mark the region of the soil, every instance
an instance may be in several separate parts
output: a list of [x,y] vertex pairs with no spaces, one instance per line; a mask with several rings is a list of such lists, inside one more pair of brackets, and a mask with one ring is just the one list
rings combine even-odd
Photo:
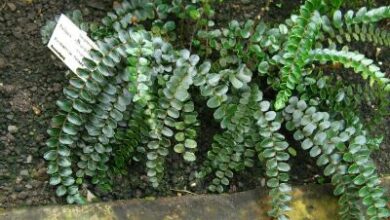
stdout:
[[94,19],[104,16],[107,10],[112,7],[112,1],[86,1],[64,0],[60,1],[40,0],[22,0],[18,1],[12,0],[0,0],[0,150],[0,207],[8,207],[28,205],[39,205],[56,203],[60,200],[54,196],[53,188],[48,185],[45,163],[41,156],[45,146],[46,132],[50,118],[56,110],[55,102],[62,94],[62,86],[66,83],[65,74],[67,68],[57,59],[52,54],[41,42],[40,29],[48,19],[52,19],[63,12],[79,9],[89,18]]
[[[53,19],[55,15],[80,8],[87,20],[97,20],[112,8],[113,2],[109,0],[64,0],[60,1],[40,0],[0,0],[0,6],[0,208],[63,203],[62,199],[56,197],[53,189],[48,183],[48,178],[42,154],[45,149],[46,131],[50,119],[56,110],[55,101],[62,96],[62,87],[67,84],[66,75],[67,68],[41,43],[40,29],[48,19]],[[149,196],[180,195],[186,193],[186,190],[203,193],[204,186],[191,184],[193,180],[193,171],[197,167],[175,162],[177,158],[173,158],[168,163],[172,166],[161,189],[157,191],[149,187],[143,172],[143,168],[135,163],[131,174],[124,178],[118,177],[119,185],[115,187],[112,193],[105,194],[95,189],[90,189],[94,194],[101,195],[103,200],[120,199]],[[227,1],[226,5],[216,13],[222,14],[217,18],[223,22],[231,18],[244,20],[257,15],[258,11],[265,3],[261,1],[249,0]],[[292,10],[298,10],[299,1],[276,0],[270,6],[270,11],[263,13],[264,18],[270,21],[282,21],[288,17]],[[381,173],[390,173],[390,125],[388,120],[382,124],[385,128],[385,142],[382,151],[374,155]],[[314,181],[316,169],[308,163],[302,163],[302,158],[298,157],[292,160],[294,164],[292,174],[293,182]],[[262,173],[257,170],[251,170],[237,177],[233,182],[230,192],[248,189],[264,183],[264,179],[259,175],[253,176],[253,173]],[[200,146],[208,146],[210,138],[218,125],[203,124],[201,128],[202,132]],[[389,50],[383,50],[379,58],[384,60],[383,70],[389,73]],[[363,52],[370,51],[374,48],[364,48]],[[204,114],[211,114],[204,109]]]

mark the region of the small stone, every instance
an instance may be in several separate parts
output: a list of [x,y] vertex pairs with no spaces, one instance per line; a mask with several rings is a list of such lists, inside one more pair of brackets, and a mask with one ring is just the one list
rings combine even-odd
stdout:
[[13,200],[16,200],[18,195],[16,194],[11,194],[10,198]]
[[29,163],[27,164],[31,163],[33,158],[32,155],[28,155],[26,159],[26,163]]
[[19,185],[18,185],[14,187],[14,191],[17,192],[22,192],[23,191],[23,187]]
[[12,114],[7,114],[6,117],[8,120],[12,120],[14,117],[14,115]]
[[141,190],[137,189],[135,192],[135,197],[137,198],[141,198],[143,194]]
[[20,173],[21,176],[29,176],[29,171],[27,170],[21,170]]
[[59,83],[53,83],[53,90],[54,92],[58,92],[62,90],[62,85]]
[[20,192],[18,195],[18,198],[21,200],[23,200],[27,198],[29,194],[29,192],[23,191],[24,192]]
[[33,111],[35,114],[36,115],[41,115],[42,111],[39,106],[37,106],[33,105],[32,107]]
[[42,142],[44,139],[45,138],[43,134],[38,134],[35,139],[37,142]]
[[16,90],[17,89],[16,86],[9,84],[4,84],[6,85],[2,85],[0,88],[2,90],[6,92],[7,93],[14,93]]
[[19,90],[21,91],[17,91],[17,93],[13,95],[13,96],[10,102],[11,105],[11,109],[14,110],[23,112],[27,112],[31,110],[32,101],[31,98],[31,92],[27,90]]
[[17,177],[15,181],[16,184],[20,184],[22,180],[22,178],[21,177]]
[[21,27],[17,27],[13,29],[13,32],[12,32],[15,37],[20,39],[24,37],[23,33],[23,29]]
[[12,134],[17,132],[18,131],[18,127],[14,125],[9,125],[8,128],[8,132],[12,133]]
[[15,11],[17,8],[15,4],[11,2],[7,3],[7,5],[11,11]]
[[119,8],[121,5],[121,3],[117,1],[114,1],[113,4],[113,8]]
[[97,197],[91,192],[88,190],[87,191],[87,197],[86,198],[88,202],[90,202],[97,201]]
[[30,199],[27,199],[26,204],[27,206],[31,206],[33,203],[34,202]]
[[28,189],[32,189],[34,187],[30,184],[27,184],[24,186]]
[[262,187],[264,187],[266,184],[266,179],[265,178],[261,178],[261,182],[260,182]]
[[15,140],[15,138],[11,133],[7,133],[6,136],[6,142],[11,142]]
[[39,168],[38,170],[32,172],[32,176],[33,178],[38,180],[40,181],[44,181],[48,179],[49,177],[46,173],[47,170],[46,167],[41,167],[43,168]]

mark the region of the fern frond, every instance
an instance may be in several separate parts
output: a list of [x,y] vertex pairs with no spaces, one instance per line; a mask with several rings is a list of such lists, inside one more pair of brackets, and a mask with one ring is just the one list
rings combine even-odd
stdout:
[[290,33],[289,33],[287,41],[283,49],[285,52],[283,56],[284,64],[280,71],[281,79],[280,90],[277,95],[275,103],[275,109],[278,110],[283,108],[291,95],[294,88],[295,90],[295,85],[300,82],[302,73],[301,72],[307,58],[317,36],[321,25],[321,19],[318,10],[321,4],[321,0],[307,0],[303,6],[301,6],[300,13],[295,24],[292,28]]
[[[46,143],[50,150],[45,154],[45,158],[49,160],[52,168],[49,172],[53,179],[52,185],[64,184],[57,187],[57,195],[62,196],[68,193],[67,199],[69,203],[78,202],[83,202],[75,185],[76,181],[69,169],[72,164],[71,154],[69,149],[78,144],[77,141],[80,137],[80,131],[84,125],[86,126],[87,130],[92,131],[90,124],[85,124],[87,117],[93,112],[96,102],[101,103],[100,108],[107,111],[109,107],[104,103],[109,103],[114,97],[107,94],[113,94],[114,86],[109,84],[110,80],[115,76],[115,68],[123,58],[129,55],[136,55],[132,49],[137,47],[148,39],[146,32],[131,32],[131,35],[123,31],[120,35],[120,40],[113,38],[107,38],[103,41],[97,41],[100,51],[94,50],[90,52],[92,59],[85,59],[84,61],[89,69],[79,69],[78,74],[79,78],[75,78],[70,81],[70,85],[64,89],[64,93],[68,99],[56,102],[62,113],[52,121],[54,121],[52,128],[48,131],[52,138]],[[114,135],[110,132],[113,128],[108,129],[104,128],[107,134],[104,137],[106,143]],[[91,148],[80,143],[83,150]],[[104,90],[106,95],[101,96]],[[102,159],[107,161],[107,156]],[[77,184],[82,184],[79,180]],[[81,171],[77,174],[82,175]]]
[[128,122],[126,127],[117,131],[115,135],[115,143],[111,143],[108,145],[112,146],[113,151],[110,159],[113,165],[110,169],[116,174],[127,174],[127,166],[128,162],[132,160],[137,162],[140,161],[143,154],[146,151],[144,147],[146,143],[148,132],[148,127],[144,120],[145,117],[144,112],[145,110],[143,106],[135,102],[131,110]]
[[288,173],[291,169],[288,163],[290,156],[286,151],[289,145],[282,134],[277,132],[280,129],[282,120],[279,114],[274,111],[270,110],[271,103],[265,100],[258,103],[259,111],[258,109],[254,115],[254,119],[258,127],[259,134],[262,139],[256,146],[256,150],[260,159],[264,159],[266,166],[266,175],[268,176],[267,185],[271,190],[270,191],[272,209],[267,213],[271,216],[277,219],[287,219],[288,214],[286,214],[291,208],[287,205],[291,199],[291,195],[290,194],[291,188],[288,183],[289,177]]
[[348,11],[345,16],[345,20],[347,24],[368,23],[375,23],[381,20],[385,19],[390,18],[390,6],[382,6],[382,7],[371,9],[369,10],[365,7],[360,8],[356,13],[354,17],[354,13],[352,10]]
[[131,1],[124,1],[116,5],[113,12],[109,12],[101,21],[102,25],[98,26],[94,25],[91,25],[91,35],[96,39],[103,39],[107,37],[115,35],[115,34],[127,29],[131,26],[136,26],[140,24],[146,20],[155,18],[154,5],[152,1],[148,0],[143,1],[137,0]]
[[389,213],[384,198],[384,191],[379,185],[380,181],[375,169],[375,165],[370,157],[371,150],[367,147],[367,139],[363,130],[359,127],[352,126],[344,128],[345,124],[344,121],[332,121],[328,113],[322,112],[318,112],[315,107],[309,107],[304,100],[299,100],[296,96],[289,99],[289,104],[285,109],[283,113],[285,119],[289,122],[285,124],[287,129],[294,132],[294,139],[301,142],[302,149],[306,150],[310,150],[310,156],[317,157],[317,166],[325,166],[324,171],[325,176],[332,176],[332,182],[335,186],[334,195],[348,194],[340,197],[341,213],[342,219],[349,219],[361,215],[356,203],[350,202],[348,199],[358,194],[363,200],[363,204],[367,207],[367,215],[373,217],[378,218],[387,217]]
[[[343,154],[343,150],[339,150],[342,146],[338,138],[339,133],[343,130],[343,121],[337,121],[331,122],[329,113],[322,112],[318,112],[315,107],[309,107],[304,100],[300,100],[295,96],[290,98],[289,105],[284,109],[283,115],[287,122],[285,127],[290,131],[294,132],[294,139],[301,142],[301,148],[304,150],[310,150],[309,154],[311,157],[318,158],[316,162],[318,166],[325,166],[324,173],[325,176],[332,176],[332,182],[335,186],[335,194],[339,195],[344,193],[346,188],[351,184],[351,180],[347,175],[347,167],[349,166],[342,161]],[[350,203],[349,201],[341,203],[341,210],[348,210],[346,213],[351,216],[356,216],[360,213],[354,213],[353,210],[358,211],[357,203]]]
[[202,178],[214,171],[215,176],[208,189],[212,191],[222,192],[225,185],[229,185],[229,179],[233,177],[233,173],[243,170],[244,168],[253,166],[253,157],[256,152],[266,165],[267,169],[266,174],[269,178],[267,185],[270,189],[272,209],[269,213],[272,216],[279,219],[287,219],[286,213],[289,209],[288,203],[292,197],[289,194],[291,187],[286,183],[289,178],[287,173],[290,169],[288,163],[289,155],[286,151],[288,145],[283,135],[277,132],[281,126],[281,119],[276,112],[270,110],[271,106],[270,102],[263,100],[263,94],[256,86],[252,86],[245,91],[237,101],[230,100],[220,105],[214,113],[214,118],[221,122],[221,128],[227,130],[220,135],[215,135],[211,149],[207,154],[208,157],[198,176]]
[[208,186],[208,190],[212,192],[218,192],[222,193],[224,191],[224,187],[228,186],[230,183],[230,179],[233,178],[234,171],[242,170],[244,166],[242,158],[241,158],[245,151],[244,147],[242,142],[236,143],[233,136],[235,134],[231,131],[226,131],[221,134],[215,135],[213,139],[214,140],[210,150],[207,153],[207,159],[203,165],[198,175],[202,178],[209,174],[213,172],[214,173],[213,178],[210,185]]
[[366,80],[368,79],[371,86],[375,83],[384,88],[385,92],[390,90],[390,79],[385,76],[385,73],[381,72],[379,67],[373,64],[373,60],[367,58],[362,54],[356,52],[342,51],[333,50],[327,49],[316,49],[309,52],[309,60],[316,60],[322,62],[329,62],[327,61],[337,62],[343,64],[347,68],[352,67],[356,72],[361,73],[362,77]]
[[196,129],[199,125],[198,113],[194,109],[194,103],[191,101],[187,101],[182,103],[178,104],[179,102],[176,103],[180,109],[180,118],[175,122],[169,119],[167,123],[174,127],[176,131],[174,137],[176,143],[174,147],[174,150],[176,153],[183,154],[183,160],[191,162],[196,159],[195,153],[198,147],[196,141],[197,135],[197,131]]
[[[117,125],[123,118],[123,114],[129,104],[130,104],[132,97],[127,88],[128,84],[124,83],[124,85],[116,87],[115,85],[109,83],[103,90],[99,97],[92,113],[85,125],[88,135],[84,135],[82,138],[84,142],[82,148],[82,152],[80,155],[81,161],[77,164],[80,169],[76,174],[78,178],[82,178],[86,175],[92,177],[92,183],[101,186],[105,189],[110,188],[109,181],[107,175],[109,156],[112,150],[112,147],[107,147],[114,136]],[[118,79],[117,82],[122,84],[121,80]]]
[[[193,119],[189,118],[195,116],[193,113],[190,117],[188,113],[193,112],[193,108],[190,108],[190,102],[185,110],[183,105],[189,100],[190,96],[188,91],[193,82],[193,78],[197,73],[195,66],[199,60],[198,55],[190,55],[189,50],[183,50],[176,56],[172,57],[172,61],[175,61],[172,75],[167,75],[166,83],[162,78],[161,84],[165,87],[158,93],[159,97],[157,105],[148,102],[149,111],[153,120],[150,121],[151,139],[148,144],[148,161],[158,163],[153,167],[149,166],[148,175],[154,187],[157,187],[160,176],[156,177],[156,174],[161,174],[163,171],[164,157],[168,155],[168,147],[172,146],[170,140],[174,135],[173,129],[176,127],[179,130],[181,124],[188,122],[194,123]],[[197,147],[194,138],[196,134],[193,134],[194,130],[188,129],[186,134],[184,134],[184,147],[194,149]],[[196,159],[195,154],[191,151],[183,152],[183,158],[187,161],[192,162]],[[180,116],[181,114],[186,121],[174,123]],[[183,114],[184,110],[188,112]]]
[[365,8],[363,8],[358,11],[355,16],[353,11],[348,11],[343,17],[341,11],[335,11],[331,22],[327,16],[322,17],[323,24],[322,28],[331,38],[336,39],[337,43],[344,43],[344,40],[348,42],[354,41],[370,42],[376,45],[390,46],[390,35],[387,30],[376,27],[375,23],[383,19],[389,18],[390,16],[388,12],[390,7],[380,7],[382,8],[373,9],[367,12]]
[[[255,154],[254,148],[257,138],[252,138],[257,135],[252,117],[256,109],[257,101],[262,98],[262,94],[257,90],[251,90],[243,93],[239,99],[230,100],[227,102],[222,104],[214,113],[214,118],[220,122],[221,128],[225,130],[221,135],[216,135],[210,151],[207,152],[208,157],[204,166],[203,165],[204,172],[201,172],[202,178],[213,170],[215,170],[216,178],[209,187],[211,191],[223,191],[223,186],[229,184],[229,179],[233,178],[233,172],[238,172],[242,170],[246,167],[252,167],[254,164],[253,158]],[[226,171],[228,174],[222,176]]]

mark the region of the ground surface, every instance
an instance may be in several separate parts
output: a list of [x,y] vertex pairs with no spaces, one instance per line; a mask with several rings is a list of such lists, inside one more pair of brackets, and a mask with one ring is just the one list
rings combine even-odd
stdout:
[[100,17],[106,13],[101,10],[111,7],[111,1],[107,4],[101,3],[105,1],[83,1],[89,4],[80,3],[79,1],[69,0],[54,1],[50,0],[29,1],[1,0],[0,5],[0,207],[45,204],[58,202],[48,184],[45,166],[42,156],[48,122],[55,109],[54,103],[61,93],[65,77],[64,73],[66,68],[54,58],[50,52],[42,43],[40,37],[40,28],[46,21],[63,12],[80,8],[85,13]]
[[[55,101],[61,96],[62,87],[66,82],[65,74],[66,69],[50,52],[41,42],[39,31],[47,19],[51,19],[58,14],[80,8],[85,16],[96,19],[103,16],[112,6],[112,1],[87,0],[83,1],[69,0],[0,0],[0,7],[0,208],[17,206],[51,204],[63,202],[54,196],[53,189],[49,186],[44,161],[42,157],[48,122],[55,111]],[[148,188],[146,181],[141,171],[136,168],[131,178],[121,182],[123,184],[114,189],[114,193],[104,196],[103,199],[122,199],[132,197],[142,197],[150,195],[171,195],[180,194],[177,189],[182,190],[189,180],[182,180],[190,172],[190,168],[184,169],[179,165],[172,164],[173,168],[168,176],[172,178],[167,182],[163,192],[155,192]],[[217,18],[223,20],[229,18],[246,19],[257,14],[253,9],[265,5],[260,1],[246,1],[241,2],[250,2],[254,4],[237,4],[238,1],[227,1],[226,7],[216,12],[223,14]],[[288,17],[292,9],[296,11],[299,1],[276,1],[270,8],[271,12],[266,14],[265,18],[280,21]],[[387,139],[381,152],[375,155],[381,173],[390,173],[390,158],[389,127],[384,121]],[[296,165],[292,173],[293,179],[306,179],[312,182],[312,167],[308,167],[296,159]],[[242,189],[249,188],[262,183],[261,178],[251,178],[249,174],[244,174],[235,182],[238,188]],[[389,61],[388,51],[379,56]],[[385,66],[384,71],[389,72],[389,66]],[[230,191],[237,190],[235,185]],[[371,51],[371,47],[364,50]],[[175,172],[181,170],[180,174]],[[208,139],[207,134],[204,139]]]

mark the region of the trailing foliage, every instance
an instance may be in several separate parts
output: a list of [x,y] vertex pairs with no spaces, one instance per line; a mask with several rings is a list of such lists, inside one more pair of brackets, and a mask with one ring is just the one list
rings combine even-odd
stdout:
[[357,119],[347,128],[345,121],[332,121],[329,114],[325,112],[319,112],[314,106],[308,106],[304,100],[300,100],[295,96],[290,99],[289,104],[284,111],[284,117],[287,121],[286,128],[294,133],[294,139],[301,142],[301,146],[303,150],[309,150],[310,157],[317,157],[317,166],[325,166],[324,171],[324,176],[332,176],[332,184],[335,185],[334,195],[341,195],[339,204],[341,205],[340,212],[343,219],[357,218],[360,214],[357,202],[351,202],[358,195],[363,198],[364,205],[368,206],[367,215],[372,216],[386,217],[388,212],[383,190],[378,186],[380,182],[379,178],[375,171],[375,165],[370,156],[370,146],[376,147],[377,142],[375,139],[367,140],[366,133]]
[[310,56],[309,61],[313,60],[317,60],[321,62],[325,62],[330,61],[339,63],[343,64],[347,68],[352,67],[357,73],[361,72],[364,80],[368,79],[371,86],[376,82],[380,85],[377,86],[383,88],[386,92],[390,90],[390,79],[385,77],[385,73],[381,72],[379,67],[372,63],[375,61],[364,57],[365,55],[354,52],[350,52],[340,51],[325,49],[315,49],[310,52]]
[[275,105],[276,111],[284,107],[287,100],[291,95],[296,85],[300,82],[302,73],[301,72],[306,60],[313,45],[320,28],[321,22],[320,16],[317,10],[318,10],[321,4],[321,0],[308,0],[300,9],[300,14],[290,32],[286,43],[284,47],[284,52],[283,56],[284,62],[283,66],[280,71],[281,73],[281,79],[280,90],[276,98]]
[[382,46],[390,46],[390,36],[387,30],[376,26],[376,22],[388,18],[389,16],[390,6],[384,6],[374,9],[368,11],[366,7],[360,8],[356,13],[350,9],[343,17],[342,11],[336,10],[333,15],[331,19],[326,16],[322,16],[322,28],[325,34],[325,38],[329,38],[328,39],[329,44],[336,46],[336,44],[341,44],[345,42],[345,41],[350,42],[354,41],[369,42],[375,45]]
[[[264,169],[272,207],[268,214],[276,219],[288,219],[290,195],[289,172],[291,168],[289,146],[297,143],[313,157],[325,176],[329,176],[334,187],[334,194],[340,197],[340,216],[344,219],[356,219],[366,215],[372,219],[386,218],[390,215],[380,180],[370,154],[379,149],[381,138],[372,138],[369,128],[377,124],[364,121],[360,109],[375,105],[375,121],[382,121],[388,110],[389,80],[374,61],[357,52],[336,49],[341,44],[356,40],[386,46],[390,45],[388,32],[375,26],[377,22],[390,17],[389,6],[368,10],[363,8],[355,12],[349,11],[342,17],[338,1],[307,0],[296,15],[277,25],[267,24],[259,20],[249,20],[244,23],[233,20],[225,27],[212,21],[217,2],[210,0],[141,1],[135,0],[122,2],[102,20],[102,25],[82,22],[79,12],[72,13],[71,18],[96,41],[99,49],[90,51],[90,59],[84,59],[85,68],[79,70],[64,89],[64,98],[56,102],[60,112],[52,120],[44,158],[48,161],[48,174],[58,196],[65,196],[69,203],[84,203],[83,190],[86,185],[93,184],[105,190],[111,190],[114,175],[126,174],[129,163],[145,163],[145,173],[152,187],[159,188],[167,169],[167,158],[177,153],[184,163],[199,163],[200,154],[199,147],[199,124],[210,122],[201,120],[198,103],[202,103],[213,111],[213,120],[219,123],[220,131],[216,134],[196,175],[198,181],[206,183],[210,192],[223,192],[241,172],[248,168],[261,165]],[[328,73],[325,64],[330,62],[351,69],[360,75]],[[47,40],[56,23],[50,22],[42,29],[43,38]],[[356,200],[361,200],[366,209],[364,215]],[[325,15],[330,10],[334,11],[332,20]]]

